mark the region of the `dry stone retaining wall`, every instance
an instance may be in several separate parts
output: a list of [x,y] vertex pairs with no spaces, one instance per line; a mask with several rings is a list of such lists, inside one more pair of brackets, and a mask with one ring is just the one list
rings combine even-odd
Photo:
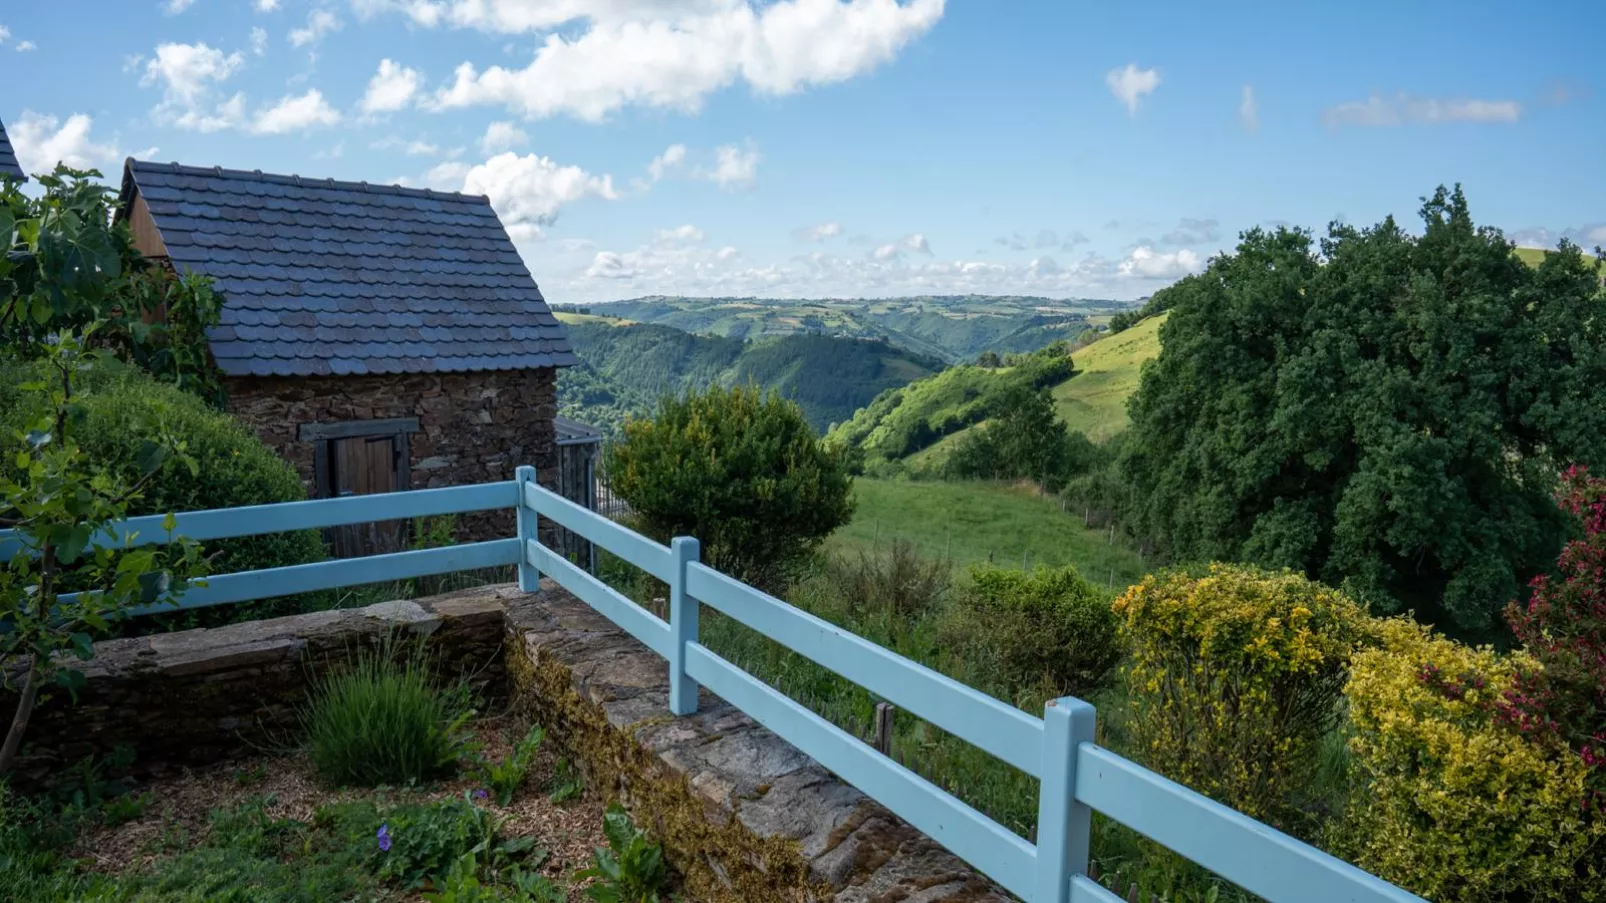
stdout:
[[667,667],[663,659],[557,585],[544,580],[538,595],[509,594],[507,661],[516,704],[524,705],[581,762],[593,784],[623,798],[637,821],[663,840],[669,860],[682,872],[694,899],[721,902],[834,900],[855,903],[950,903],[1012,899],[950,853],[740,711],[704,690],[696,715],[675,718],[668,711]]
[[[445,676],[464,676],[495,700],[506,688],[503,660],[503,607],[500,599],[479,589],[418,600],[389,602],[362,608],[319,612],[96,643],[96,657],[79,666],[87,681],[74,700],[61,690],[35,708],[13,782],[23,788],[47,786],[89,755],[105,761],[124,746],[134,754],[133,775],[151,776],[284,746],[296,740],[296,707],[304,700],[311,675],[390,635],[427,637],[428,648]],[[0,695],[0,723],[10,724],[16,696]]]
[[[951,854],[738,710],[704,690],[697,714],[677,718],[669,713],[665,660],[553,583],[543,580],[540,593],[528,594],[505,584],[427,598],[98,643],[76,704],[60,693],[37,709],[14,783],[28,790],[49,783],[86,756],[108,757],[121,745],[133,748],[135,776],[149,776],[283,747],[296,741],[296,707],[305,697],[308,676],[393,633],[423,636],[447,676],[466,675],[497,708],[504,701],[548,727],[548,735],[583,767],[591,788],[624,801],[636,820],[664,844],[668,861],[685,877],[686,899],[708,903],[833,900],[848,903],[987,903],[1011,899]],[[9,721],[8,699],[0,697],[0,718]]]

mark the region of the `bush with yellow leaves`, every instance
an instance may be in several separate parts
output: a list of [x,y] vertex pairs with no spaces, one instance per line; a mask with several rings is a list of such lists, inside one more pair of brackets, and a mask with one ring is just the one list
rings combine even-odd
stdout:
[[1337,725],[1339,700],[1351,654],[1366,635],[1370,621],[1361,607],[1343,594],[1292,573],[1212,563],[1206,572],[1153,574],[1131,588],[1113,604],[1132,654],[1129,669],[1131,753],[1148,767],[1251,816],[1293,830],[1299,817],[1290,797],[1314,779],[1322,738]]
[[1524,736],[1498,710],[1516,675],[1537,665],[1526,653],[1503,656],[1447,640],[1408,620],[1394,619],[1379,623],[1381,646],[1355,655],[1346,692],[1349,702],[1351,766],[1355,783],[1338,845],[1357,865],[1439,903],[1478,903],[1511,900],[1606,900],[1606,819],[1583,806],[1588,767],[1561,744],[1545,744]]

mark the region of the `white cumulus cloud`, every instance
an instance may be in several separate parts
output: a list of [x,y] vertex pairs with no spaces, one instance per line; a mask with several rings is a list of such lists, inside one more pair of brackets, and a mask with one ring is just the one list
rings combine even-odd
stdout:
[[920,233],[914,233],[907,236],[902,240],[902,244],[905,249],[918,253],[926,255],[932,255],[932,251],[926,237]]
[[176,15],[182,13],[193,4],[196,0],[167,0],[165,7],[165,12],[169,15]]
[[370,80],[360,103],[361,110],[367,114],[396,111],[405,108],[423,84],[423,76],[417,70],[405,67],[387,58],[382,59],[375,74]]
[[303,94],[285,96],[277,104],[259,111],[250,123],[250,131],[259,134],[281,134],[306,130],[315,127],[332,125],[340,121],[340,113],[327,103],[319,90],[311,89]]
[[491,123],[480,140],[480,148],[486,155],[492,155],[521,148],[529,144],[529,136],[512,122],[497,121]]
[[461,172],[460,187],[456,190],[488,196],[494,208],[515,238],[540,236],[540,227],[554,223],[565,205],[590,197],[613,200],[619,197],[610,175],[596,176],[577,166],[558,164],[550,158],[533,154],[520,155],[505,151],[476,166],[459,169],[463,164],[443,164],[433,172],[436,185],[446,179],[448,173]]
[[713,182],[724,190],[737,190],[750,187],[756,182],[758,164],[761,158],[757,150],[749,144],[746,148],[735,145],[726,145],[716,148],[716,161],[712,168],[700,170],[698,176]]
[[156,48],[154,57],[146,63],[141,85],[162,84],[164,92],[164,102],[179,107],[189,108],[203,100],[216,84],[226,80],[241,68],[244,62],[244,56],[238,52],[228,54],[204,44],[163,43]]
[[311,11],[304,27],[293,29],[288,35],[292,47],[300,47],[310,44],[315,44],[328,34],[341,28],[342,23],[338,16],[326,9],[319,8]]
[[758,5],[746,1],[582,4],[577,1],[517,4],[487,0],[357,0],[360,11],[405,10],[418,24],[487,27],[508,31],[544,29],[561,22],[584,21],[583,29],[547,33],[531,62],[522,68],[458,66],[452,83],[439,91],[435,100],[441,107],[499,105],[530,119],[565,114],[594,122],[623,107],[634,105],[695,111],[709,94],[742,81],[761,94],[781,95],[852,78],[893,60],[905,46],[930,30],[943,15],[946,0],[786,0]]
[[687,146],[678,143],[669,146],[666,150],[649,163],[648,170],[650,178],[654,181],[661,179],[668,173],[677,170],[684,164],[687,154]]
[[253,54],[257,56],[263,56],[266,52],[268,44],[268,33],[263,27],[252,27],[250,34],[250,44]]
[[1202,263],[1200,256],[1194,251],[1184,249],[1170,253],[1158,252],[1147,246],[1138,246],[1117,266],[1117,271],[1121,276],[1141,279],[1174,280],[1198,271]]
[[93,121],[91,116],[81,113],[70,115],[64,122],[57,116],[25,111],[7,130],[17,159],[26,173],[39,174],[52,172],[58,162],[77,169],[108,168],[118,156],[116,146],[95,142],[91,136]]
[[623,255],[613,251],[598,251],[595,255],[592,262],[584,274],[589,278],[596,279],[620,279],[624,280],[633,279],[636,274]]
[[265,13],[274,11],[278,9],[280,5],[280,0],[255,0],[254,7],[256,11]]
[[1154,92],[1162,81],[1157,69],[1139,69],[1136,64],[1129,63],[1126,67],[1109,71],[1106,75],[1106,83],[1113,95],[1128,107],[1129,115],[1135,116],[1142,98]]

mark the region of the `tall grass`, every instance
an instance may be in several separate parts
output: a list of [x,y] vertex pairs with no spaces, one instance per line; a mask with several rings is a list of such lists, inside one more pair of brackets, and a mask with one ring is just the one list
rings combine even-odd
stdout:
[[444,691],[437,686],[431,658],[419,641],[406,642],[393,635],[377,646],[356,648],[346,664],[332,667],[314,680],[311,694],[300,715],[315,768],[322,779],[338,785],[375,786],[416,784],[449,770],[463,748],[463,725],[472,714],[463,684]]

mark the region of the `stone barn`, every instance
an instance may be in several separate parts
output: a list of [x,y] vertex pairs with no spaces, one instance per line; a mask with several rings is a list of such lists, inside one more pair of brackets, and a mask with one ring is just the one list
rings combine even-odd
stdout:
[[[556,486],[556,368],[577,363],[563,327],[555,318],[486,196],[127,160],[116,217],[129,224],[138,250],[182,272],[208,275],[223,298],[221,322],[208,333],[210,352],[223,374],[231,411],[297,468],[312,498],[511,479],[518,464],[535,464],[543,483]],[[405,540],[400,525],[377,525],[331,535],[338,555],[383,550]],[[511,517],[503,513],[461,516],[459,540],[512,535]]]

